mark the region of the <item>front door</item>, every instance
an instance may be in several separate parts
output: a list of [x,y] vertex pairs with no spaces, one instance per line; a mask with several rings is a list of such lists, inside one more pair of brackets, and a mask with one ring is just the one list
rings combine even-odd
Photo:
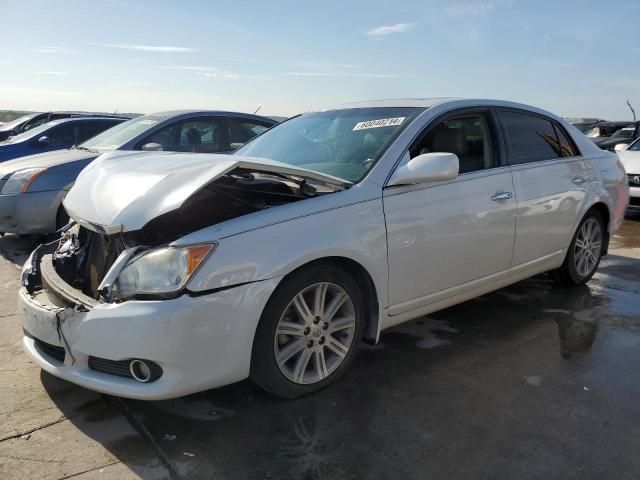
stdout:
[[454,152],[460,160],[460,174],[455,180],[449,182],[385,188],[384,193],[384,207],[388,236],[389,287],[389,315],[401,314],[475,288],[479,282],[488,281],[492,277],[506,275],[511,264],[515,234],[515,197],[511,171],[501,160],[497,130],[492,113],[488,110],[466,110],[455,112],[425,129],[422,136],[410,149],[407,158],[430,152]]

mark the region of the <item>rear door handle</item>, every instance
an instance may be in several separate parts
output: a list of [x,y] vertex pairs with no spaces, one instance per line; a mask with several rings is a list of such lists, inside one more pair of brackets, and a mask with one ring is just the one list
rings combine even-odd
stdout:
[[491,199],[493,201],[499,201],[504,200],[511,199],[513,196],[512,192],[499,192],[492,196]]
[[585,182],[587,180],[583,177],[579,176],[578,177],[574,177],[572,180],[572,183],[579,185]]

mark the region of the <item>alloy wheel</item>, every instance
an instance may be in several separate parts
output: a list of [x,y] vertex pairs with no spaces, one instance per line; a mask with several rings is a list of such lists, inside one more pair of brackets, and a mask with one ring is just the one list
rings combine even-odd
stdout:
[[343,362],[349,351],[353,341],[356,324],[354,302],[343,288],[333,283],[322,282],[308,286],[296,294],[286,307],[277,325],[274,341],[274,351],[277,365],[286,378],[297,384],[307,384],[316,383],[323,380],[333,373]]
[[588,218],[582,225],[575,241],[574,254],[574,263],[576,271],[581,277],[586,277],[590,275],[596,267],[601,254],[602,242],[602,233],[600,223],[594,218]]

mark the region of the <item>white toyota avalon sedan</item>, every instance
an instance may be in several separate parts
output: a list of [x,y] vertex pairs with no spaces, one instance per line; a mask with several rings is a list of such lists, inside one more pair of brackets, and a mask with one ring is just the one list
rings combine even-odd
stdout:
[[317,391],[338,379],[349,366],[361,341],[376,343],[382,330],[547,271],[564,285],[578,285],[590,280],[622,219],[630,195],[625,173],[615,154],[603,151],[563,119],[537,108],[504,101],[445,99],[363,102],[297,116],[265,132],[231,156],[154,152],[105,154],[83,170],[64,202],[72,221],[59,241],[36,248],[23,268],[18,304],[23,317],[25,350],[44,371],[88,388],[119,396],[142,399],[172,398],[250,378],[272,394],[291,398]]

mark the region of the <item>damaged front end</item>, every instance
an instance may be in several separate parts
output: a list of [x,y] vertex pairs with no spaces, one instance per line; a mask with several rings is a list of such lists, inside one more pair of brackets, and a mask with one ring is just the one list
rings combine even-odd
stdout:
[[[165,399],[242,380],[249,372],[250,335],[267,300],[275,289],[279,279],[233,284],[194,295],[186,295],[190,278],[216,252],[218,237],[205,228],[230,220],[293,203],[343,190],[348,185],[277,165],[263,165],[245,160],[222,159],[212,166],[209,156],[201,156],[202,171],[198,171],[196,155],[184,157],[183,166],[172,163],[161,173],[159,167],[127,174],[112,164],[114,175],[107,175],[99,166],[80,176],[64,202],[73,222],[62,229],[60,238],[35,249],[23,268],[18,303],[24,329],[23,346],[28,355],[42,368],[52,374],[96,391],[137,399]],[[197,244],[180,242],[183,237],[198,231],[207,232]],[[116,190],[117,179],[138,183],[138,188]],[[256,226],[266,218],[258,216]]]
[[187,197],[178,208],[164,212],[151,219],[138,230],[128,231],[120,225],[104,226],[79,218],[64,229],[58,241],[38,248],[33,255],[33,267],[23,274],[23,284],[31,294],[41,288],[46,289],[60,306],[79,306],[87,309],[100,302],[105,303],[119,302],[129,299],[152,299],[173,298],[183,292],[189,279],[203,262],[216,249],[215,239],[203,244],[172,248],[171,242],[203,228],[259,211],[337,191],[341,187],[277,172],[253,171],[246,168],[237,168],[219,176]]

